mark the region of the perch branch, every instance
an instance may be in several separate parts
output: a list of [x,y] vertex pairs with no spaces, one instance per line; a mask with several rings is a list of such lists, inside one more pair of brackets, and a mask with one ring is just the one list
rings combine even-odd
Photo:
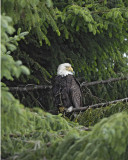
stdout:
[[84,111],[90,108],[95,108],[104,107],[111,104],[119,102],[123,102],[126,101],[127,102],[128,101],[128,97],[126,98],[117,100],[111,101],[104,103],[100,103],[92,105],[90,105],[83,107],[77,108],[73,108],[72,112],[73,111],[78,112],[80,111]]

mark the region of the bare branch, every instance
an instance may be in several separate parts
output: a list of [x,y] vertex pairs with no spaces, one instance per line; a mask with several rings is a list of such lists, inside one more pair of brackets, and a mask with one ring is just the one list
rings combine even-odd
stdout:
[[19,87],[9,87],[9,90],[12,91],[22,91],[20,92],[29,91],[41,89],[43,90],[46,89],[50,89],[53,87],[50,85],[28,85],[24,86],[20,87],[22,86]]
[[72,112],[73,111],[78,112],[80,111],[84,111],[90,108],[95,108],[104,107],[114,103],[121,102],[127,101],[126,102],[128,101],[128,97],[126,98],[117,100],[111,101],[104,103],[100,103],[92,105],[90,105],[83,107],[77,108],[73,108]]
[[[43,90],[48,89],[52,89],[52,85],[33,85],[29,84],[25,86],[11,87],[9,87],[9,90],[12,91],[21,91],[22,92],[27,91],[31,91],[41,89]],[[128,76],[124,77],[116,78],[111,78],[107,80],[96,81],[92,82],[84,82],[79,85],[82,87],[87,86],[85,87],[90,86],[91,86],[99,84],[104,84],[118,81],[123,80],[128,80]]]
[[86,83],[86,82],[81,83],[80,87],[81,85],[81,87],[86,86],[91,86],[99,84],[104,84],[118,81],[123,80],[128,80],[128,76],[124,77],[116,78],[111,78],[107,80],[104,80],[91,82]]

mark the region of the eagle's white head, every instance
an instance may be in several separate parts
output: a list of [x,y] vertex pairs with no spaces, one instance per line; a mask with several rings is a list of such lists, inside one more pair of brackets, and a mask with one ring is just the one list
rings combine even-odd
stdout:
[[57,75],[60,75],[64,77],[65,76],[70,75],[68,74],[73,75],[74,74],[73,67],[72,69],[71,64],[67,63],[62,63],[64,64],[60,64],[58,67],[57,71]]

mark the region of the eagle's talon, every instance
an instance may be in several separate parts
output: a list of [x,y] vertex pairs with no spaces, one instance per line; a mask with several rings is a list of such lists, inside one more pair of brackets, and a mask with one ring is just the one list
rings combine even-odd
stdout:
[[60,113],[64,112],[65,108],[66,107],[59,107],[59,111]]

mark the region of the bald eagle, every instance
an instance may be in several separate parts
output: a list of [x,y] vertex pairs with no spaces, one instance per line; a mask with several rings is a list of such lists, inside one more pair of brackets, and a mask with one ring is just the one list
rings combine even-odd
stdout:
[[66,110],[67,112],[71,112],[73,108],[77,108],[81,107],[82,97],[81,93],[80,86],[79,82],[75,79],[74,74],[73,67],[72,69],[71,64],[67,63],[63,63],[58,66],[57,72],[57,76],[54,78],[53,83],[53,94],[55,102],[55,106],[61,111],[59,112]]

